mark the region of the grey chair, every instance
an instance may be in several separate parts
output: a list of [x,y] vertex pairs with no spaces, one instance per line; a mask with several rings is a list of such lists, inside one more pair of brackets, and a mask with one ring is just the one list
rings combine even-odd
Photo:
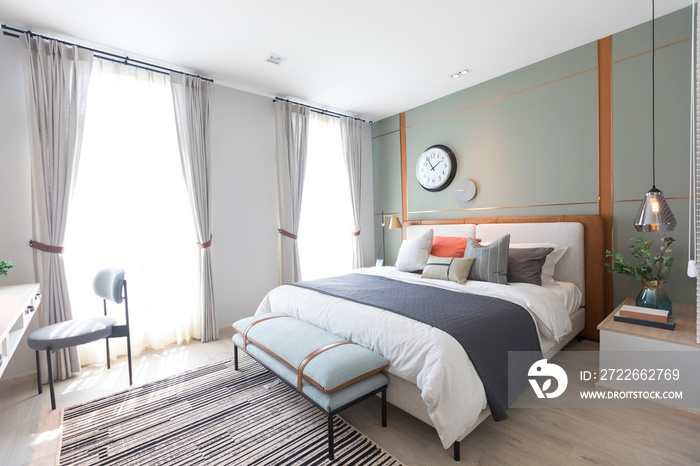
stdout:
[[[127,344],[129,379],[129,384],[133,385],[127,290],[126,282],[123,269],[108,268],[99,271],[93,282],[94,293],[103,299],[104,317],[70,320],[46,326],[31,333],[28,338],[28,346],[36,351],[36,358],[38,393],[42,394],[42,388],[39,361],[41,350],[46,351],[52,410],[56,410],[51,354],[59,350],[106,338],[107,367],[110,368],[109,344],[109,338],[127,337]],[[117,304],[124,303],[126,325],[116,325],[117,320],[107,315],[107,299]]]

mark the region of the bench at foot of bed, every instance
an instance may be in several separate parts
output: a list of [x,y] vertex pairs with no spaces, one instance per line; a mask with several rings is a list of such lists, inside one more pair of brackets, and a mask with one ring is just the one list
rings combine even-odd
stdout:
[[389,379],[380,372],[388,366],[388,361],[372,351],[316,327],[283,314],[266,314],[242,319],[232,325],[237,333],[233,336],[235,369],[238,370],[238,348],[242,349],[257,361],[293,388],[328,416],[328,458],[334,460],[333,427],[333,418],[335,414],[378,393],[382,394],[382,426],[386,428],[386,390]]

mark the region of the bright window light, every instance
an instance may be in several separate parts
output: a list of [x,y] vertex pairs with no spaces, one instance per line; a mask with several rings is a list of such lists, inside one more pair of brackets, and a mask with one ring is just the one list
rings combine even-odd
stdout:
[[[160,348],[171,343],[186,341],[191,337],[199,338],[199,319],[197,315],[198,269],[196,239],[191,211],[181,168],[169,77],[96,60],[91,76],[82,149],[74,193],[67,222],[65,263],[72,310],[75,318],[101,316],[103,303],[92,291],[92,281],[96,272],[105,267],[124,267],[128,288],[132,349],[136,354],[147,347]],[[105,344],[101,341],[79,347],[82,364],[102,362],[105,357]],[[126,339],[120,338],[110,342],[112,356],[126,353]],[[117,319],[124,320],[123,304],[110,313]]]
[[347,175],[344,169],[339,119],[311,112],[308,131],[308,149],[298,241],[302,279],[307,280],[349,273],[352,269],[352,212]]

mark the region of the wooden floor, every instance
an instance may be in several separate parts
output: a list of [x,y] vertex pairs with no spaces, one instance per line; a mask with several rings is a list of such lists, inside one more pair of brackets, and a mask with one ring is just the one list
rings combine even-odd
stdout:
[[[563,464],[582,465],[610,464],[615,465],[675,465],[700,464],[700,415],[678,409],[651,408],[647,409],[510,409],[508,420],[497,423],[488,418],[461,443],[462,465],[559,465]],[[0,465],[54,465],[58,456],[61,408],[73,405],[128,388],[126,359],[120,358],[110,371],[101,366],[85,367],[79,377],[56,383],[58,410],[52,412],[47,391],[37,396],[34,374],[0,381]],[[435,432],[432,428],[395,408],[389,407],[387,428],[381,428],[379,420],[380,399],[370,399],[345,411],[343,417],[407,465],[455,465],[450,450],[443,449]],[[141,384],[232,356],[231,330],[222,331],[220,341],[202,344],[198,342],[144,353],[134,358],[134,384]],[[571,342],[567,350],[597,350],[597,342]]]

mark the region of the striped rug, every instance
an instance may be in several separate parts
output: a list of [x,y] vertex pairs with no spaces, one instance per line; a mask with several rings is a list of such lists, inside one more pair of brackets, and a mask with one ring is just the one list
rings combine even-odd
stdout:
[[[240,363],[241,372],[233,371],[233,360],[222,361],[70,408],[64,409],[60,457],[60,465],[131,464],[206,465],[323,465],[330,464],[353,465],[399,465],[398,461],[339,417],[335,415],[335,462],[327,460],[327,416],[283,383],[265,389],[265,386],[276,378],[261,366],[244,355]],[[381,422],[379,411],[376,422]]]

